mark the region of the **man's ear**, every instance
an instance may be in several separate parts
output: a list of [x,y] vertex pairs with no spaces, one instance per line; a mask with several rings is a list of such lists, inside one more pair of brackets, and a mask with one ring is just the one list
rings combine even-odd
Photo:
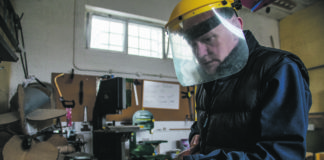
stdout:
[[241,17],[237,17],[237,19],[239,24],[238,28],[240,26],[241,29],[243,29],[243,19]]
[[232,24],[239,28],[243,30],[243,19],[240,17],[233,16],[230,20]]

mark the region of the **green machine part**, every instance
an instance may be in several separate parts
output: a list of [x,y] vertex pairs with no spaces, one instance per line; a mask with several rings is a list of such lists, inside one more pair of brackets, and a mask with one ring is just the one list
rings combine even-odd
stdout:
[[[140,127],[140,130],[150,130],[150,133],[153,133],[151,132],[154,127],[154,118],[152,113],[146,110],[140,110],[136,112],[135,112],[132,118],[132,124]],[[133,151],[137,153],[139,153],[139,151],[137,150],[141,149],[136,147],[138,147],[136,143],[137,143],[136,138],[136,134],[137,133],[133,132],[130,139],[130,148],[131,152]],[[154,147],[153,149],[153,154],[154,152]]]
[[[136,134],[137,133],[133,132],[130,139],[130,154],[132,158],[132,160],[140,159],[151,160],[171,160],[171,157],[167,155],[155,155],[155,148],[158,144],[168,142],[166,141],[161,140],[153,141],[147,141],[139,142],[139,144],[137,144],[136,138]],[[140,130],[149,130],[151,134],[154,127],[154,121],[155,121],[152,113],[146,110],[140,110],[136,112],[135,112],[132,118],[132,124],[140,127]]]
[[146,110],[138,110],[140,111],[135,112],[132,118],[132,124],[136,126],[139,126],[141,130],[149,130],[151,131],[154,127],[154,118],[152,113]]

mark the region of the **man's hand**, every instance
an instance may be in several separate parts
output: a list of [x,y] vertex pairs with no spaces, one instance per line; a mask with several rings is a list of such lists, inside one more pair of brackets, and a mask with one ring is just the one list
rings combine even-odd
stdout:
[[177,156],[177,160],[183,160],[183,156],[194,154],[195,154],[199,153],[199,149],[200,135],[194,135],[190,143],[190,149],[188,149],[182,152]]
[[183,156],[190,155],[190,149],[188,149],[183,151],[177,155],[176,160],[183,160]]
[[190,148],[192,148],[197,145],[199,144],[200,140],[200,135],[197,134],[193,136],[191,141],[190,144]]

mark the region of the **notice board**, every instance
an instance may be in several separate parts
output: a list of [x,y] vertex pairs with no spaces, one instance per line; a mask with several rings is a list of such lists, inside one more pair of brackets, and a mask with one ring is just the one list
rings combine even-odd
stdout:
[[143,107],[145,108],[166,109],[174,109],[178,110],[179,109],[180,91],[180,85],[178,84],[173,84],[169,83],[161,82],[150,81],[144,80],[143,85]]
[[[181,98],[189,91],[187,90],[193,91],[195,87],[183,87],[177,82],[155,81],[139,79],[136,79],[138,85],[134,85],[134,83],[126,82],[126,89],[131,90],[131,105],[126,108],[127,109],[122,110],[120,114],[108,115],[106,117],[107,121],[121,121],[127,123],[131,123],[132,117],[136,111],[144,109],[149,111],[153,114],[155,121],[183,121],[190,116],[189,101],[194,104],[193,98]],[[57,83],[65,100],[75,100],[75,106],[72,110],[72,121],[84,121],[84,107],[87,106],[88,113],[87,114],[87,120],[92,122],[92,112],[96,101],[97,83],[98,80],[101,75],[95,76],[74,74],[73,76],[70,74],[64,74],[64,76],[57,79]],[[168,108],[152,107],[153,102],[145,104],[149,104],[148,107],[143,106],[144,104],[144,96],[149,96],[148,93],[153,94],[155,93],[154,89],[154,85],[161,86],[169,86],[172,88],[166,89],[166,93],[162,94],[161,95],[162,89],[158,89],[155,91],[159,91],[161,96],[162,95],[168,96],[172,95],[172,100],[175,102],[164,102],[164,104],[179,104],[177,108],[173,106]],[[52,84],[55,89],[54,94],[55,100],[56,108],[60,109],[64,109],[64,108],[59,99],[59,95],[55,87],[54,78],[61,73],[52,73]],[[157,82],[152,86],[150,86],[151,90],[144,95],[145,84],[150,84],[150,82]],[[83,93],[83,97],[82,104],[80,103],[79,94],[81,81],[83,84],[82,89]],[[61,121],[66,121],[65,117],[61,117]],[[167,101],[168,97],[163,98]],[[194,105],[191,105],[193,111]],[[167,93],[170,91],[171,93]]]

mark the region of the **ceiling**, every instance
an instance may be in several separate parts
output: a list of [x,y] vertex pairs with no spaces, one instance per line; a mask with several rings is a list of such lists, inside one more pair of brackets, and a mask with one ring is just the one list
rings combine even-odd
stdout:
[[255,12],[256,13],[269,17],[275,19],[280,20],[284,18],[289,15],[290,15],[311,5],[321,0],[274,0],[271,4],[267,5],[267,6],[260,9]]

